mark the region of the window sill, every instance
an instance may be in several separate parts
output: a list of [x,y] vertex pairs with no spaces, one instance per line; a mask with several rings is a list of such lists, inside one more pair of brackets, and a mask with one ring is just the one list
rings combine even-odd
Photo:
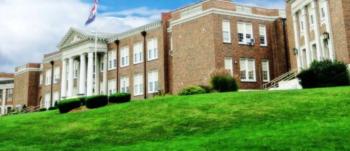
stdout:
[[260,45],[260,47],[268,47],[268,45]]
[[144,62],[135,62],[132,64],[137,65],[142,63]]
[[150,62],[148,61],[154,61],[158,59],[159,58],[155,58],[153,59],[149,59],[146,61]]
[[223,44],[232,44],[232,42],[223,42]]
[[134,94],[134,97],[143,96],[143,94]]
[[123,65],[125,66],[120,66],[120,68],[125,68],[129,66],[130,65]]
[[241,80],[242,83],[256,83],[258,81],[254,80]]

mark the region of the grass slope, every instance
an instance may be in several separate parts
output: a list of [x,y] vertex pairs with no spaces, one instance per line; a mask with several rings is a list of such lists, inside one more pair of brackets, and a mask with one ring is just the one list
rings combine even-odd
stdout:
[[113,105],[99,109],[79,113],[59,114],[55,111],[5,117],[0,119],[0,150],[85,150],[212,150],[312,150],[350,150],[350,87],[338,87],[340,88],[317,89],[276,92],[247,92],[214,94],[179,97],[180,96],[157,98],[149,101],[135,102],[119,105]]

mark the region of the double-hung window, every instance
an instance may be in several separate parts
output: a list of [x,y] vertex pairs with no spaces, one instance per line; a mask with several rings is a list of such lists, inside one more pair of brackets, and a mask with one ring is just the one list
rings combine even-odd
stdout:
[[259,34],[260,46],[267,46],[267,37],[266,26],[264,25],[259,25]]
[[125,67],[129,65],[129,48],[127,47],[123,47],[122,49],[121,47],[120,56],[120,67]]
[[124,76],[120,78],[120,91],[123,93],[128,93],[129,91],[129,78],[125,76]]
[[46,71],[45,78],[45,83],[46,85],[50,85],[51,83],[51,78],[52,74],[51,69],[50,69]]
[[270,74],[269,65],[269,61],[267,60],[263,60],[262,63],[262,72],[263,82],[269,82],[270,80]]
[[133,49],[133,58],[134,64],[142,63],[143,61],[143,46],[141,42],[140,43],[134,44]]
[[154,93],[158,92],[158,71],[152,71],[148,73],[148,93]]
[[134,96],[144,95],[143,94],[143,75],[141,74],[137,74],[135,75],[134,76]]
[[230,21],[228,20],[223,20],[222,25],[222,26],[223,42],[226,43],[231,43],[231,32]]
[[114,93],[116,93],[116,81],[114,80],[108,80],[108,94],[110,95]]
[[53,83],[55,84],[59,82],[60,78],[60,68],[59,67],[55,67],[54,72],[54,79]]
[[256,74],[255,63],[255,59],[243,58],[241,58],[240,61],[240,71],[241,81],[246,82],[256,82]]
[[158,57],[158,43],[157,38],[152,38],[154,39],[149,40],[147,45],[148,47],[148,52],[147,50],[148,56],[148,61],[157,59]]
[[238,36],[239,44],[251,44],[255,41],[254,40],[252,24],[251,23],[239,22],[238,25]]
[[108,54],[108,70],[111,70],[116,69],[117,63],[116,55],[116,51],[114,49],[113,51],[109,51]]
[[326,10],[327,6],[326,8],[327,2],[328,1],[320,1],[320,16],[321,24],[324,24],[326,20]]

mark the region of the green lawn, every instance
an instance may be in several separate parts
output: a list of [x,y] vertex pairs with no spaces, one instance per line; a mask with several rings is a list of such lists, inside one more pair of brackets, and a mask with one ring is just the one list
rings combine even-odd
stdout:
[[0,150],[23,150],[27,151],[34,150],[42,150],[46,151],[57,150],[139,150],[240,150],[350,150],[350,87],[340,87],[338,88],[318,89],[272,92],[248,92],[213,94],[179,97],[180,96],[158,98],[147,101],[141,101],[118,105],[112,105],[99,109],[76,113],[60,114],[56,111],[11,116],[0,118]]

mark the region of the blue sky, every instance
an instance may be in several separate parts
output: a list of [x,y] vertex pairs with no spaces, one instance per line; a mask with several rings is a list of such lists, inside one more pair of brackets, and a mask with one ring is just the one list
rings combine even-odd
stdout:
[[[140,26],[159,19],[161,13],[173,10],[177,8],[191,4],[200,0],[100,0],[100,4],[99,15],[94,23],[90,27],[85,27],[84,24],[89,14],[89,9],[91,8],[93,0],[0,0],[0,40],[0,72],[14,72],[14,68],[29,62],[42,62],[43,55],[57,50],[57,45],[69,29],[71,27],[79,28],[87,30],[91,30],[96,29],[102,32],[116,33]],[[284,0],[232,0],[236,3],[271,8],[284,8]]]

